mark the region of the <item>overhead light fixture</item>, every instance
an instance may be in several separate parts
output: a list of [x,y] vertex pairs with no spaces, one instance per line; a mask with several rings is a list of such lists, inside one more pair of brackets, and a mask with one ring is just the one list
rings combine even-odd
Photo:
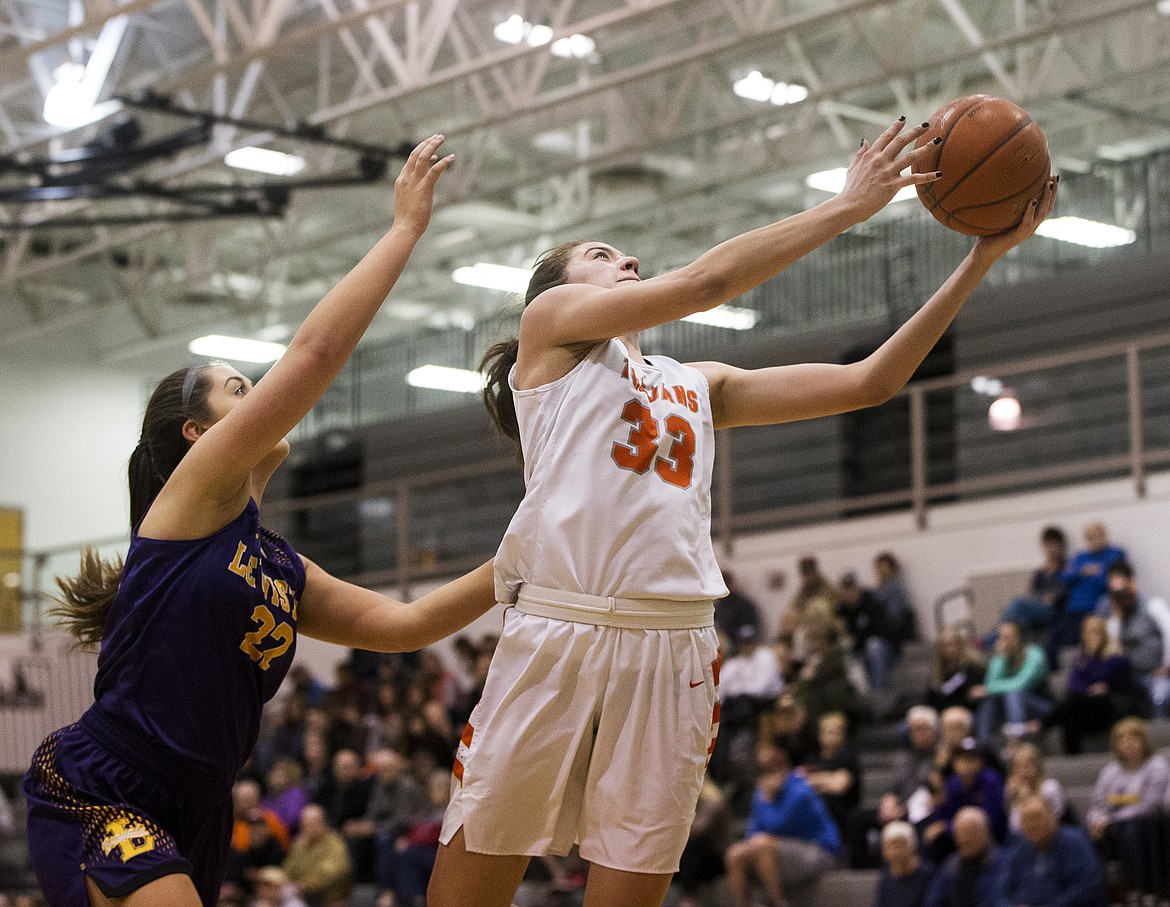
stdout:
[[1156,9],[1161,15],[1170,17],[1170,0],[1157,0]]
[[526,43],[530,46],[541,46],[548,43],[552,39],[553,31],[549,26],[533,24],[525,20],[518,14],[514,14],[507,19],[497,24],[493,30],[494,37],[501,42],[515,45]]
[[806,86],[796,83],[778,82],[765,76],[756,69],[733,83],[733,92],[739,97],[759,102],[768,102],[780,106],[798,103],[806,99],[809,93]]
[[[811,188],[835,194],[839,193],[844,187],[848,168],[839,167],[810,174],[805,180],[805,184]],[[916,198],[917,194],[913,186],[901,188],[890,201],[895,202]]]
[[694,313],[686,316],[681,320],[727,329],[744,331],[752,329],[759,319],[760,313],[753,309],[742,307],[737,307],[726,304],[713,309]]
[[197,355],[234,361],[257,363],[267,363],[276,361],[285,353],[286,347],[279,343],[220,335],[209,335],[192,340],[188,345],[189,352]]
[[482,373],[464,369],[428,364],[411,370],[407,375],[407,381],[410,386],[464,393],[478,393],[482,391],[487,380]]
[[1043,221],[1035,231],[1039,235],[1092,248],[1108,248],[1131,244],[1136,240],[1136,231],[1074,216],[1061,216]]
[[121,105],[115,101],[108,101],[97,105],[93,87],[85,81],[85,67],[75,63],[64,63],[54,71],[54,83],[46,94],[42,117],[50,125],[65,129],[75,129],[97,121],[121,109]]
[[1004,385],[1002,380],[981,375],[973,378],[970,384],[972,390],[976,393],[992,397],[997,397],[1004,391]]
[[452,274],[452,279],[457,283],[514,293],[522,294],[526,291],[533,272],[526,269],[479,262],[473,266],[457,268]]
[[226,153],[224,160],[226,165],[239,169],[244,169],[279,176],[291,176],[301,171],[305,165],[305,161],[302,157],[274,150],[250,146],[246,146]]
[[550,50],[553,55],[564,58],[583,59],[593,53],[596,47],[595,41],[587,35],[579,34],[574,34],[557,40],[552,43]]
[[1013,431],[1021,425],[1022,409],[1021,404],[1017,398],[1008,394],[1000,396],[990,404],[988,412],[988,421],[991,429],[997,431]]

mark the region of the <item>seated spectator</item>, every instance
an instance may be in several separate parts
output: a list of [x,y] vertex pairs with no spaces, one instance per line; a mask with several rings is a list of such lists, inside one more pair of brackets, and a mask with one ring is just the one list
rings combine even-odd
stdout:
[[926,703],[940,712],[954,706],[961,706],[974,712],[979,701],[972,695],[972,690],[983,685],[985,677],[985,669],[982,660],[969,644],[965,635],[954,627],[945,627],[940,632],[936,641],[931,682],[926,694]]
[[928,706],[918,705],[907,712],[908,744],[895,753],[891,783],[880,799],[877,808],[864,808],[856,812],[849,824],[848,847],[851,868],[873,868],[879,865],[880,829],[891,822],[905,820],[915,825],[931,812],[929,788],[939,740],[939,714]]
[[342,829],[353,854],[368,854],[375,866],[375,878],[383,892],[393,889],[393,874],[388,868],[394,861],[396,846],[399,839],[428,808],[425,792],[408,772],[408,762],[404,756],[392,750],[379,750],[370,756],[375,773],[373,787],[364,816],[350,821]]
[[720,729],[708,768],[719,783],[726,783],[734,779],[733,761],[755,751],[757,728],[761,714],[773,705],[782,692],[783,684],[776,654],[770,647],[759,645],[754,626],[746,624],[737,629],[738,650],[723,663],[720,674],[720,696],[721,704]]
[[964,806],[977,806],[986,814],[993,834],[998,842],[1006,840],[1008,827],[1003,780],[998,772],[988,766],[984,747],[972,738],[967,738],[952,755],[953,773],[945,782],[941,804],[927,820],[923,835],[923,849],[928,858],[938,864],[953,851],[953,819]]
[[1054,669],[1060,664],[1059,655],[1062,648],[1076,645],[1080,637],[1080,626],[1086,616],[1096,610],[1107,589],[1106,571],[1113,562],[1126,559],[1124,550],[1109,544],[1105,527],[1099,521],[1085,524],[1083,531],[1085,549],[1074,555],[1065,571],[1066,593],[1064,608],[1057,613],[1049,631],[1046,649],[1049,665]]
[[999,629],[995,654],[989,662],[985,683],[982,690],[976,688],[975,694],[984,693],[976,716],[977,737],[982,744],[990,746],[1001,731],[1009,738],[1017,738],[1040,730],[1042,720],[1051,711],[1052,703],[1048,693],[1047,663],[1043,650],[1037,644],[1025,644],[1018,625],[1004,622]]
[[1021,832],[1006,849],[996,887],[995,907],[1105,907],[1105,896],[1102,871],[1091,844],[1082,829],[1076,826],[1061,825],[1042,796],[1033,795],[1022,803],[1020,812]]
[[1068,588],[1066,572],[1068,564],[1068,546],[1066,534],[1057,526],[1046,526],[1041,533],[1040,540],[1044,558],[1043,565],[1033,573],[1028,593],[1013,600],[1003,612],[1002,621],[1015,623],[1028,635],[1035,638],[1049,629],[1057,615],[1064,610]]
[[952,706],[943,711],[940,716],[941,733],[935,756],[935,768],[945,781],[952,772],[952,762],[954,754],[966,740],[972,736],[974,729],[974,717],[971,711],[961,706]]
[[872,690],[884,692],[889,690],[891,673],[900,655],[903,643],[916,637],[916,620],[897,560],[890,552],[884,552],[875,557],[874,568],[877,584],[870,594],[874,605],[874,622],[871,633],[866,640],[864,654],[867,673]]
[[679,870],[674,880],[682,892],[678,907],[699,907],[697,897],[702,886],[713,881],[725,873],[723,856],[728,846],[731,815],[727,802],[718,786],[709,777],[704,780],[699,796],[697,811],[680,862]]
[[374,781],[363,774],[361,761],[356,751],[342,749],[336,753],[332,760],[330,772],[324,779],[312,800],[325,809],[326,819],[331,828],[341,829],[351,820],[362,818],[366,813]]
[[823,800],[843,836],[851,815],[861,801],[861,766],[856,754],[848,746],[848,719],[841,712],[832,712],[821,716],[818,725],[818,752],[798,767],[797,771]]
[[[294,886],[286,873],[279,866],[271,865],[259,868],[254,878],[254,896],[248,903],[248,907],[308,907],[297,894]],[[299,825],[299,815],[297,819]]]
[[762,635],[762,627],[756,603],[740,590],[732,573],[724,568],[722,575],[729,592],[727,596],[715,601],[715,626],[728,652],[734,653],[734,649],[738,644],[739,632],[742,627],[749,626],[755,631],[757,638]]
[[1082,753],[1084,736],[1105,732],[1120,718],[1137,713],[1141,704],[1141,689],[1136,689],[1129,662],[1117,643],[1109,638],[1105,621],[1100,616],[1090,615],[1082,622],[1080,648],[1070,668],[1065,696],[1044,721],[1045,726],[1061,728],[1065,752],[1071,755]]
[[847,573],[840,580],[837,616],[844,628],[854,655],[862,663],[869,688],[876,691],[888,691],[890,674],[895,658],[901,647],[903,627],[899,621],[890,619],[884,606],[871,591],[862,587],[854,573]]
[[307,725],[306,717],[307,713],[306,701],[303,695],[294,692],[283,698],[276,721],[267,731],[258,742],[253,758],[261,771],[266,773],[280,758],[298,761],[302,758],[304,741]]
[[[817,750],[817,728],[803,703],[792,690],[787,690],[777,701],[774,707],[761,715],[759,725],[758,740],[779,740],[798,765],[811,757]],[[755,768],[754,764],[751,770],[754,778]]]
[[802,665],[793,690],[804,706],[811,721],[816,722],[826,712],[856,713],[856,694],[849,680],[845,653],[841,645],[839,626],[834,618],[813,618],[808,622],[807,631],[809,654]]
[[955,851],[940,867],[933,880],[927,895],[925,907],[993,907],[997,880],[1003,855],[995,844],[986,813],[977,807],[965,807],[956,814],[952,824],[952,833]]
[[310,907],[331,907],[342,904],[349,896],[352,883],[352,867],[345,840],[329,826],[324,808],[312,802],[302,812],[300,819],[300,831],[293,841],[289,854],[282,867],[299,893]]
[[[1109,566],[1107,572],[1107,594],[1098,611],[1106,618],[1109,637],[1117,643],[1128,660],[1134,676],[1140,683],[1146,694],[1144,705],[1148,705],[1154,693],[1164,695],[1160,678],[1165,674],[1163,662],[1164,650],[1161,629],[1139,600],[1132,567],[1126,560],[1119,560]],[[1148,707],[1142,711],[1148,713]]]
[[229,893],[241,897],[250,890],[252,876],[257,868],[283,860],[289,841],[288,830],[275,814],[261,805],[261,788],[257,782],[249,778],[242,778],[232,786],[232,802],[233,816],[230,848],[225,862],[224,885]]
[[436,767],[448,767],[453,757],[458,739],[443,703],[431,697],[423,685],[416,682],[409,686],[407,692],[407,713],[403,751],[416,765],[426,766],[426,772],[418,776],[423,777]]
[[272,812],[281,822],[290,834],[295,834],[298,829],[299,816],[302,809],[311,800],[301,784],[303,770],[299,762],[291,759],[281,758],[275,762],[266,777],[267,793],[264,797],[261,805]]
[[873,907],[923,907],[934,873],[934,867],[922,861],[917,854],[917,840],[914,828],[908,823],[900,821],[888,824],[881,832],[882,853],[885,863],[881,873],[873,902]]
[[916,616],[903,578],[901,566],[896,557],[890,552],[882,552],[875,557],[873,567],[877,583],[873,590],[873,595],[877,600],[890,627],[897,629],[900,640],[905,641],[917,638]]
[[404,744],[406,719],[398,685],[392,681],[382,681],[376,689],[373,708],[365,717],[367,746],[371,752],[383,749],[401,750]]
[[305,735],[303,752],[304,774],[301,784],[311,801],[315,800],[318,793],[330,773],[330,761],[327,742],[323,733],[316,730],[308,730]]
[[1043,757],[1038,747],[1031,743],[1021,743],[1012,751],[1005,787],[1009,829],[1017,834],[1020,830],[1019,817],[1021,805],[1029,797],[1037,794],[1044,798],[1055,815],[1064,819],[1067,804],[1063,786],[1056,778],[1046,777]]
[[803,887],[834,864],[841,847],[839,833],[826,807],[809,785],[793,771],[792,757],[782,746],[774,743],[764,748],[760,754],[761,775],[752,801],[745,839],[730,846],[724,858],[735,907],[752,907],[752,877],[759,881],[773,905],[783,904],[785,886]]
[[379,870],[379,886],[383,889],[378,901],[379,907],[424,907],[428,883],[436,860],[444,815],[450,799],[450,771],[437,768],[428,779],[425,805],[395,840],[391,849],[380,853]]
[[793,671],[785,678],[794,677],[811,653],[811,648],[808,638],[809,621],[833,620],[836,608],[837,594],[827,579],[821,572],[816,557],[806,555],[798,561],[799,587],[788,607],[781,615],[779,640]]
[[1163,643],[1162,665],[1153,673],[1149,689],[1152,700],[1153,717],[1170,717],[1170,603],[1162,596],[1145,596],[1142,604],[1143,608],[1155,622],[1159,628]]
[[1111,736],[1114,758],[1102,769],[1093,791],[1091,804],[1086,823],[1091,837],[1107,857],[1119,860],[1123,878],[1131,889],[1148,890],[1145,882],[1151,870],[1147,863],[1144,842],[1147,827],[1141,820],[1160,812],[1166,803],[1170,779],[1170,765],[1164,757],[1155,753],[1146,723],[1138,718],[1125,718],[1114,726]]

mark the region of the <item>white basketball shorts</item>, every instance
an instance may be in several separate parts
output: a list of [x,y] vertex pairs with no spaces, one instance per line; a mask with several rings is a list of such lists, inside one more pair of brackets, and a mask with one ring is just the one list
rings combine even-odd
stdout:
[[518,855],[566,854],[575,843],[586,861],[629,872],[664,874],[677,871],[695,813],[698,795],[719,725],[718,678],[720,656],[715,628],[648,629],[593,623],[594,616],[577,612],[572,620],[543,615],[573,612],[544,607],[540,614],[526,613],[524,595],[517,609],[509,610],[482,696],[463,734],[454,767],[453,795],[440,836],[445,845],[462,826],[467,850],[476,853]]

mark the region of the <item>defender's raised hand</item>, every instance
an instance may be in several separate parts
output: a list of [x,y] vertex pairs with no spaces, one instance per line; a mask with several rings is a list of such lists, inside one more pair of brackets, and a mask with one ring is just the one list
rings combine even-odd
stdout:
[[394,227],[408,229],[421,235],[428,225],[431,217],[435,187],[439,176],[454,162],[454,155],[450,154],[440,159],[436,153],[444,140],[444,136],[436,134],[417,145],[408,158],[394,184]]

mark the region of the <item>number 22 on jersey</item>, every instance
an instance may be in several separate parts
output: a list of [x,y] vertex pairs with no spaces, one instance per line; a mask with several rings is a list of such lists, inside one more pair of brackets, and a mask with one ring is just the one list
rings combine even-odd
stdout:
[[670,447],[663,453],[659,453],[658,442],[662,430],[648,407],[636,399],[632,399],[623,407],[622,420],[632,426],[625,442],[614,442],[611,455],[617,465],[641,475],[646,473],[652,466],[657,475],[665,482],[683,488],[689,487],[693,475],[696,444],[694,430],[689,421],[678,413],[665,416],[662,426],[671,439]]

